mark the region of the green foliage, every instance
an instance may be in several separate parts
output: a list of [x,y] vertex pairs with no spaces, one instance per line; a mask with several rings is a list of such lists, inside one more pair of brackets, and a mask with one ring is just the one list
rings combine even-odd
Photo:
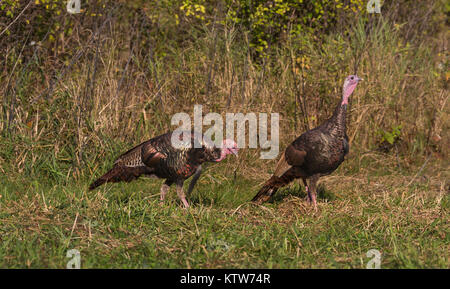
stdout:
[[180,5],[180,10],[183,11],[183,12],[186,17],[194,17],[198,19],[205,20],[204,16],[206,12],[205,5],[206,0],[199,0],[195,1],[191,0],[184,0],[181,6]]
[[[177,4],[183,18],[197,20],[204,24],[211,24],[213,20],[223,23],[231,23],[249,32],[250,47],[259,54],[264,54],[270,45],[276,45],[287,33],[298,36],[307,31],[314,31],[320,33],[328,33],[334,30],[336,23],[353,23],[354,19],[365,14],[365,3],[361,0],[354,0],[350,1],[336,0],[305,1],[299,0],[252,1],[246,0],[207,1],[202,0],[185,0],[181,1],[172,1],[172,3],[182,2]],[[221,11],[225,11],[225,19],[215,19]],[[173,13],[174,22],[180,24],[179,14]]]
[[273,45],[279,41],[280,37],[289,33],[293,35],[300,36],[306,31],[314,31],[317,33],[327,33],[334,30],[333,28],[338,22],[347,24],[360,15],[364,15],[365,11],[364,1],[360,0],[353,0],[349,2],[341,0],[326,0],[314,1],[292,0],[258,1],[253,1],[246,0],[242,1],[226,1],[229,3],[228,18],[238,24],[242,25],[247,30],[251,31],[251,45],[257,52],[261,53],[269,47],[269,43]]
[[381,136],[380,144],[381,143],[383,143],[385,141],[392,145],[396,140],[400,138],[402,125],[397,125],[399,126],[393,126],[391,131],[388,131],[380,130],[379,133]]
[[16,12],[20,6],[20,1],[18,0],[6,0],[1,2],[0,3],[1,4],[0,7],[1,11],[4,12],[7,17],[12,18],[13,18]]

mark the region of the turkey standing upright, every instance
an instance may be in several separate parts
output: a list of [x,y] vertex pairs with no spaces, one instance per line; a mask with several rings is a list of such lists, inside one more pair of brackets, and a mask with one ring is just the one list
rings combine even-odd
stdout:
[[[222,148],[216,147],[213,142],[204,138],[203,135],[186,131],[178,137],[171,132],[158,136],[140,144],[118,157],[114,164],[113,168],[89,186],[90,191],[107,182],[118,182],[122,181],[129,182],[137,178],[142,175],[152,176],[165,179],[164,183],[161,187],[160,201],[164,201],[165,196],[172,184],[175,183],[177,188],[177,193],[185,207],[189,207],[183,188],[184,181],[195,173],[194,177],[190,184],[188,194],[192,189],[200,174],[202,163],[207,161],[212,162],[219,162],[225,158],[228,154],[233,154],[237,155],[238,149],[236,143],[231,140],[224,140]],[[185,142],[182,141],[183,134],[186,134],[188,140]],[[174,146],[173,141],[179,140],[178,144]]]
[[[255,196],[252,201],[260,204],[267,201],[279,188],[285,186],[295,179],[302,178],[307,192],[309,201],[313,203],[315,208],[317,208],[316,197],[316,185],[320,176],[327,175],[333,172],[343,161],[345,156],[349,150],[348,137],[346,133],[346,113],[349,97],[361,79],[356,75],[349,75],[344,82],[342,99],[336,108],[332,117],[319,126],[304,133],[289,145],[284,152],[277,164],[274,174],[264,185]],[[308,186],[306,179],[310,178],[310,186]]]

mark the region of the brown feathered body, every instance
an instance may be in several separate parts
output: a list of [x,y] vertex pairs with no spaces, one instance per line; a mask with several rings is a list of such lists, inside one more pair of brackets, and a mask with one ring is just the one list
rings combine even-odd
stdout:
[[[346,116],[347,104],[342,105],[340,101],[333,114],[332,117],[319,126],[302,134],[288,146],[282,155],[272,176],[263,186],[255,196],[252,201],[262,203],[266,201],[281,187],[285,186],[295,179],[302,178],[305,184],[307,190],[314,190],[318,177],[332,173],[344,160],[344,156],[347,154],[349,149],[348,138],[346,134]],[[311,178],[310,188],[309,189],[305,180]],[[309,192],[308,191],[309,198],[312,198]],[[313,200],[315,204],[315,194]]]
[[[95,181],[89,187],[90,191],[101,185],[108,182],[129,182],[143,175],[153,177],[161,178],[166,180],[165,184],[170,186],[173,183],[181,184],[198,170],[203,162],[208,161],[214,161],[220,158],[221,154],[221,149],[216,147],[210,142],[205,142],[202,135],[189,132],[191,139],[191,143],[190,147],[176,148],[171,144],[172,132],[155,137],[136,146],[123,154],[115,161],[112,169]],[[195,146],[196,143],[201,145]]]

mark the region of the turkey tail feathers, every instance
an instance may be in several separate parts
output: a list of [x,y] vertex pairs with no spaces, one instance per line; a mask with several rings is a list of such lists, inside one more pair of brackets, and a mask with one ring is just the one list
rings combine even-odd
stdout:
[[269,200],[270,198],[283,184],[278,177],[274,176],[272,176],[257,193],[251,201],[256,203],[261,204]]
[[139,177],[141,174],[146,173],[146,167],[131,167],[115,166],[109,171],[91,184],[89,187],[89,191],[90,191],[108,182],[120,182],[122,181],[129,182]]
[[118,167],[113,167],[112,169],[92,183],[89,187],[89,192],[97,187],[102,185],[107,182],[114,182],[114,180],[119,181],[118,178],[123,170]]
[[92,183],[90,185],[88,189],[90,190],[88,191],[91,191],[98,187],[99,186],[100,186],[106,182],[107,181],[101,178],[100,178],[98,179]]

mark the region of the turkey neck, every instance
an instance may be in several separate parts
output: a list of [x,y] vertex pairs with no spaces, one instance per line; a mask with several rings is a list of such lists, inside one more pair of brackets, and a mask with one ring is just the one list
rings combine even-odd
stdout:
[[329,130],[332,135],[343,136],[346,134],[346,112],[348,104],[344,103],[340,101],[337,106],[332,116],[326,123],[326,129]]

